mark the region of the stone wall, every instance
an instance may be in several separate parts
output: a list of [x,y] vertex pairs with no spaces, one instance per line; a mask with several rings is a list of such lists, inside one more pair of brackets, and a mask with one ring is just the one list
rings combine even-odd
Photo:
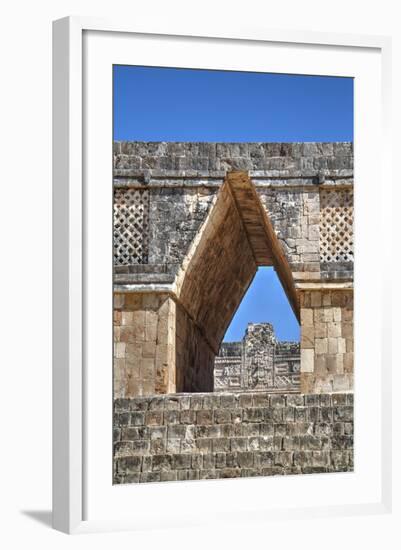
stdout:
[[[213,363],[225,331],[258,266],[271,264],[275,267],[291,305],[299,318],[299,303],[307,303],[310,293],[349,293],[345,316],[350,315],[353,283],[353,143],[165,143],[115,142],[114,147],[114,186],[115,190],[114,233],[115,252],[114,287],[118,294],[147,293],[169,297],[172,332],[169,342],[158,346],[159,357],[152,358],[158,378],[154,385],[155,391],[210,391]],[[301,376],[304,392],[344,391],[352,388],[352,358],[350,322],[347,318],[339,336],[328,336],[316,336],[304,322],[301,361]],[[152,393],[153,384],[139,385],[131,381],[134,372],[150,372],[151,358],[135,352],[131,342],[120,341],[117,334],[115,387],[117,396],[132,395],[135,387],[141,393]],[[321,314],[316,312],[312,319],[321,326]],[[236,187],[227,181],[237,178]],[[133,366],[140,354],[140,365]],[[177,321],[183,332],[177,333]],[[286,353],[283,348],[282,364]]]
[[233,143],[179,142],[114,142],[114,165],[116,177],[134,177],[138,175],[153,177],[164,177],[170,174],[197,177],[210,174],[215,177],[224,177],[226,172],[236,170],[247,171],[254,175],[253,171],[290,177],[304,177],[306,173],[310,178],[329,175],[341,178],[349,177],[353,172],[353,144],[348,142],[328,143]]
[[158,393],[170,393],[176,391],[175,346],[175,303],[168,294],[136,293],[114,294],[114,397],[128,397],[138,395],[148,395]]
[[353,394],[293,395],[258,393],[240,393],[176,395],[115,400],[114,443],[114,483],[184,480],[222,478],[347,471],[353,471]]
[[273,326],[269,323],[249,323],[242,342],[223,342],[220,348],[219,355],[215,357],[214,370],[214,391],[259,390],[300,391],[300,347],[298,342],[280,342],[276,339]]
[[176,331],[176,348],[177,392],[188,392],[213,391],[213,375],[214,353],[200,328],[179,304],[177,304]]
[[[148,263],[157,265],[166,264],[172,272],[182,261],[211,206],[213,198],[229,171],[240,170],[248,172],[267,211],[294,272],[301,279],[324,271],[329,279],[333,272],[339,277],[352,275],[352,234],[349,243],[349,254],[344,261],[333,258],[327,262],[320,252],[321,245],[327,248],[327,237],[331,241],[333,236],[325,235],[324,242],[319,238],[322,232],[320,210],[320,203],[322,195],[326,217],[332,217],[340,209],[346,209],[347,222],[344,215],[341,221],[345,223],[341,230],[352,231],[352,211],[353,161],[353,143],[170,143],[114,142],[114,178],[116,189],[140,189],[149,193],[148,238]],[[119,266],[118,271],[124,272],[124,266]]]
[[330,290],[320,291],[317,290],[303,293],[301,301],[301,373],[301,391],[304,393],[319,392],[348,391],[353,389],[353,293],[349,290]]

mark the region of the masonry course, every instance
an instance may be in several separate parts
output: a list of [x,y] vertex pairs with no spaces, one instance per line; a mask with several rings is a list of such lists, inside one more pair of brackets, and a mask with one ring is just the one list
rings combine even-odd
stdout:
[[116,399],[114,405],[114,483],[210,479],[348,471],[353,471],[353,394],[330,394],[310,395],[255,393],[197,394],[183,394],[141,397],[129,399]]

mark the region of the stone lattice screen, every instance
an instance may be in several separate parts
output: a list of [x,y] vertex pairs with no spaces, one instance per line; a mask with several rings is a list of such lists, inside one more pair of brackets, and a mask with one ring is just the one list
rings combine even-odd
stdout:
[[148,262],[149,219],[149,191],[146,189],[127,189],[117,188],[114,192],[114,230],[113,234],[114,242],[114,265],[122,265],[143,264]]
[[339,190],[320,190],[320,260],[323,262],[346,262],[353,261],[354,256],[353,251],[353,190],[341,189]]

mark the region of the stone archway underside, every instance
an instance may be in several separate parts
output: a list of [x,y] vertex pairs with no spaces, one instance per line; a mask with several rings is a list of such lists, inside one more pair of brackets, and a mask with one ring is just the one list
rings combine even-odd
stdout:
[[246,172],[230,172],[215,198],[213,206],[190,248],[176,279],[173,298],[175,307],[175,391],[212,391],[214,360],[228,326],[251,282],[259,266],[275,266],[296,315],[299,320],[299,307],[290,269],[271,224],[249,177]]

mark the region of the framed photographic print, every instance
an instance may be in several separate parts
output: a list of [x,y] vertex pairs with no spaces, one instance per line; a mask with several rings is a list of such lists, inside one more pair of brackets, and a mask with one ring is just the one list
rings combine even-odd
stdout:
[[389,180],[386,141],[389,42],[383,38],[250,31],[213,34],[167,29],[163,33],[90,19],[68,18],[54,23],[54,527],[69,532],[123,528],[141,529],[157,519],[157,526],[184,525],[205,516],[241,520],[306,514],[325,509],[334,514],[382,512],[388,508],[389,450],[384,426],[389,417],[389,360],[385,337],[385,275],[382,264],[368,270],[373,250],[382,250],[386,228],[383,203]]

